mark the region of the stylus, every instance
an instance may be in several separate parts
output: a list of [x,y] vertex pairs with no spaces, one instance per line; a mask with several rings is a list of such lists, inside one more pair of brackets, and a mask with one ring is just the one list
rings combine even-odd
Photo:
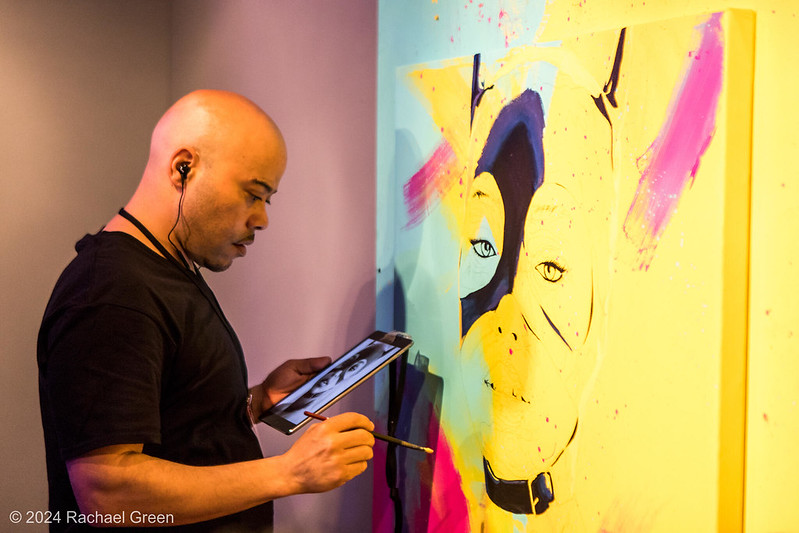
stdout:
[[[409,448],[426,452],[429,454],[435,453],[433,449],[404,441],[394,437],[371,431],[372,435],[377,439]],[[327,417],[313,412],[305,411],[304,414],[309,417],[322,421],[327,420]]]

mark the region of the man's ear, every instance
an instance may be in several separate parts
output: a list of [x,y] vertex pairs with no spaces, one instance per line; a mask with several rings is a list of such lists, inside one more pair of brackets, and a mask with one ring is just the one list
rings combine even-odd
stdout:
[[196,154],[193,150],[184,148],[177,151],[170,160],[170,168],[169,172],[170,180],[176,188],[182,188],[192,175],[193,166],[196,165],[197,158]]

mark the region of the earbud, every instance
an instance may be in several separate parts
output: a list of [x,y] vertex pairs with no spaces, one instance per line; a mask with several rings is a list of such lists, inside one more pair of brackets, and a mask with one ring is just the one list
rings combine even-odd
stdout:
[[184,162],[185,163],[180,163],[177,169],[183,180],[185,180],[190,170],[190,168],[189,164]]

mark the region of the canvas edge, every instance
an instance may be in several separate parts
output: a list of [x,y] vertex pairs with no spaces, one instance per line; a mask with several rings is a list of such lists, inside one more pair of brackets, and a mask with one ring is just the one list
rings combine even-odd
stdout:
[[746,387],[748,348],[749,296],[749,261],[751,230],[751,182],[755,28],[755,12],[746,10],[732,9],[724,11],[723,24],[726,44],[725,48],[726,64],[725,80],[726,96],[724,103],[727,120],[726,126],[724,212],[723,246],[722,349],[720,384],[720,406],[717,532],[743,531],[745,503]]

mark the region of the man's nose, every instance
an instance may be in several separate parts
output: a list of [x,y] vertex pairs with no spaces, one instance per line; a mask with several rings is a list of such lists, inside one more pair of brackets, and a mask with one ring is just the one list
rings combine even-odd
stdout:
[[255,213],[251,215],[248,221],[248,225],[250,229],[257,230],[262,230],[267,227],[269,222],[265,204],[262,204]]

